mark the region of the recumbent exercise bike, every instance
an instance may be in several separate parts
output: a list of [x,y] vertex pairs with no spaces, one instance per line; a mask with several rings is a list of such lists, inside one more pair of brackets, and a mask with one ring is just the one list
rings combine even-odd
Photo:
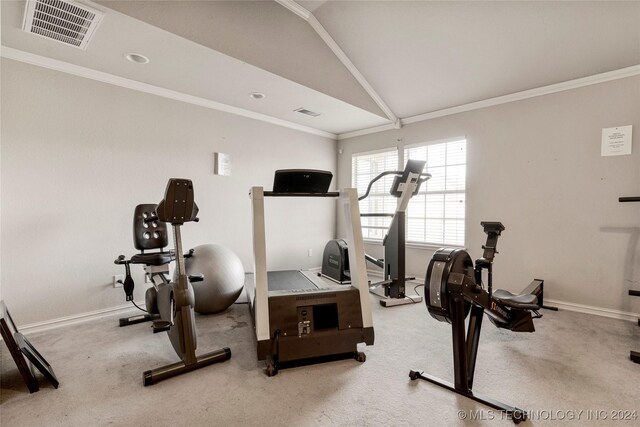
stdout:
[[[120,255],[113,263],[125,266],[125,279],[117,281],[123,286],[126,301],[130,301],[136,308],[147,313],[119,319],[119,326],[121,327],[143,322],[156,320],[160,317],[157,311],[157,290],[159,286],[169,283],[169,264],[175,260],[175,254],[174,250],[164,251],[169,244],[167,224],[158,220],[156,210],[157,204],[140,204],[135,207],[133,222],[133,239],[135,248],[141,252],[130,257],[130,259],[126,259],[125,255]],[[143,265],[146,276],[153,286],[147,289],[145,296],[146,311],[134,302],[134,293],[135,283],[131,274],[130,264]],[[188,275],[190,283],[203,281],[204,277],[200,274]],[[184,256],[185,259],[193,256],[194,249],[190,249]],[[155,324],[154,332],[161,332],[166,329]]]
[[[182,362],[143,372],[143,382],[145,386],[203,367],[231,359],[231,350],[227,347],[196,357],[197,340],[194,313],[195,297],[190,281],[202,280],[203,276],[186,276],[181,237],[181,226],[186,222],[197,222],[198,208],[194,201],[193,186],[191,180],[171,178],[168,182],[164,198],[158,205],[139,205],[136,209],[134,217],[134,241],[137,249],[141,250],[141,254],[135,255],[128,261],[122,254],[114,263],[125,265],[126,277],[123,284],[128,301],[133,301],[134,282],[131,277],[129,264],[145,264],[145,270],[152,280],[153,287],[148,289],[145,296],[146,307],[148,315],[137,318],[121,319],[120,326],[148,320],[153,320],[153,333],[167,331],[172,345]],[[166,222],[172,224],[174,239],[174,252],[161,251],[167,243],[167,231]],[[174,259],[177,264],[173,282],[167,281],[168,265]],[[144,253],[145,249],[161,248],[159,252]]]
[[[542,308],[557,310],[556,308],[545,306],[543,298],[544,280],[535,279],[520,295],[515,295],[507,290],[492,290],[492,265],[496,250],[498,238],[505,227],[499,222],[481,222],[487,237],[482,257],[476,260],[475,265],[467,252],[460,248],[443,248],[436,251],[432,257],[428,267],[425,282],[425,301],[430,315],[439,321],[450,323],[452,328],[454,367],[454,385],[418,371],[410,371],[409,376],[411,380],[422,379],[450,390],[503,412],[517,424],[526,419],[527,413],[523,410],[473,393],[472,388],[483,314],[486,313],[493,324],[498,327],[516,332],[535,332],[533,320],[542,316],[538,311]],[[487,289],[482,288],[482,280],[483,270],[487,270]],[[470,316],[465,339],[465,317]]]

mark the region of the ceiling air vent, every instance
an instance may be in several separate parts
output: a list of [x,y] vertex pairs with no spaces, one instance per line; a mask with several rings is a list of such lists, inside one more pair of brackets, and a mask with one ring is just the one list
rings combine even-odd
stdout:
[[320,113],[317,113],[304,108],[299,108],[294,110],[295,112],[299,112],[299,113],[314,117],[316,117],[320,115]]
[[104,14],[98,11],[77,3],[58,0],[27,0],[23,27],[24,31],[60,42],[85,50]]

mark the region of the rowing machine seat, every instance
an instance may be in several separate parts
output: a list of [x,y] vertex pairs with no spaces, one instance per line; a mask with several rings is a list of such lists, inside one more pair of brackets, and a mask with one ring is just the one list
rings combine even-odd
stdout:
[[517,295],[505,290],[498,289],[493,292],[493,298],[504,305],[508,307],[519,309],[532,310],[539,310],[540,306],[537,303],[537,296],[532,294],[521,294]]

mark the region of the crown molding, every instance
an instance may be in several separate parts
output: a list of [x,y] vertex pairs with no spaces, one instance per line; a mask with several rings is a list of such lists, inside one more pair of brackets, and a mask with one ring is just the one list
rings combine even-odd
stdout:
[[306,21],[315,31],[341,62],[389,119],[398,128],[401,126],[400,121],[384,101],[366,79],[336,42],[312,13],[294,1],[290,0],[274,0],[278,3]]
[[114,75],[8,47],[2,46],[0,52],[1,57],[102,82],[191,104],[253,119],[283,127],[327,138],[341,140],[396,129],[400,126],[465,112],[513,102],[579,88],[587,86],[640,75],[640,65],[633,66],[524,91],[422,114],[402,119],[398,119],[393,123],[383,125],[340,134],[335,134],[229,105]]
[[1,46],[0,55],[5,58],[93,80],[162,97],[240,116],[311,134],[336,140],[337,135],[332,133],[287,121],[263,114],[217,102],[212,100],[191,95],[111,74],[23,51],[5,46]]
[[[400,119],[401,125],[405,125],[460,113],[518,101],[551,94],[615,80],[640,75],[640,65],[636,65],[620,69],[550,85],[523,91],[449,108]],[[338,135],[338,140],[342,140],[359,136],[376,133],[397,128],[392,125],[383,125],[375,127],[344,133]]]
[[300,5],[296,2],[291,0],[275,0],[275,1],[295,14],[304,20],[308,20],[311,15],[312,15],[310,11]]

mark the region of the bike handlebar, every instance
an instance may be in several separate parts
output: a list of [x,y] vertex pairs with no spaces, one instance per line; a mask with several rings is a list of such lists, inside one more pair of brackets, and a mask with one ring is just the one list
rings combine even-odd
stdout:
[[[405,171],[387,171],[381,173],[372,180],[369,184],[366,190],[364,195],[358,198],[359,201],[364,199],[368,196],[373,185],[376,182],[380,179],[385,176],[390,175],[402,176]],[[422,172],[424,173],[420,173],[419,178],[420,183],[424,182],[432,177],[432,175],[428,173]]]

